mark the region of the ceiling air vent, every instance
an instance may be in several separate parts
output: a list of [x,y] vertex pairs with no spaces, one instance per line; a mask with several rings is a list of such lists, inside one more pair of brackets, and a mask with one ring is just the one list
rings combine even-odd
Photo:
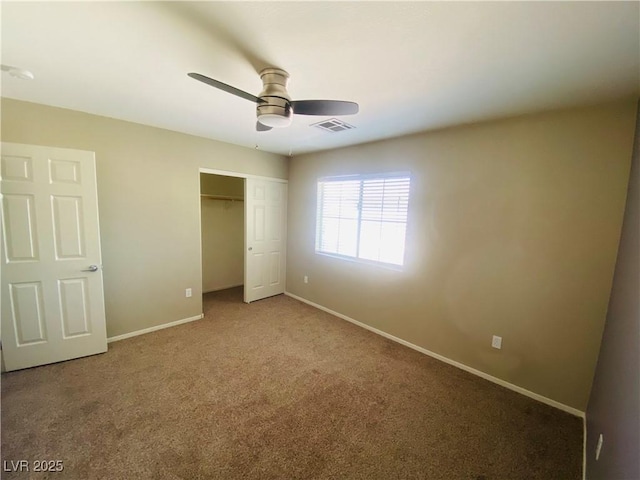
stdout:
[[338,132],[348,130],[356,128],[355,127],[335,118],[327,120],[310,125],[326,131],[333,132]]

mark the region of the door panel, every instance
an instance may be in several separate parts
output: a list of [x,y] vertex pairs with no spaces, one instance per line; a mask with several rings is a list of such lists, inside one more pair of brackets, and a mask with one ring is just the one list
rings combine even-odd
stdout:
[[281,277],[280,266],[282,258],[280,252],[271,252],[270,257],[270,266],[269,270],[270,274],[270,285],[272,286],[276,285],[281,281]]
[[81,170],[81,162],[55,159],[49,159],[49,175],[50,183],[54,184],[57,183],[62,183],[81,184],[81,179],[80,174]]
[[31,182],[33,178],[32,158],[26,157],[7,155],[3,155],[1,172],[3,180],[20,181],[27,181]]
[[284,279],[286,251],[286,196],[287,184],[282,182],[248,178],[245,183],[245,214],[246,218],[245,247],[245,302],[250,302],[278,294],[284,293],[285,284]]
[[2,352],[7,370],[15,370],[100,353],[107,350],[94,156],[92,152],[36,146],[3,143],[1,159],[2,185],[2,275],[1,284],[2,306]]
[[34,195],[8,194],[4,196],[3,206],[6,227],[4,230],[4,237],[7,259],[8,262],[15,262],[34,261],[38,260],[37,255],[37,232],[35,222]]
[[41,283],[39,282],[30,283],[10,284],[12,318],[16,331],[17,343],[19,346],[46,341],[46,328],[43,313],[44,313]]
[[279,204],[274,205],[269,205],[269,213],[267,216],[270,220],[267,226],[268,230],[267,239],[274,241],[280,241],[282,238],[282,229],[280,211],[281,208]]
[[54,231],[56,259],[85,258],[83,233],[84,229],[83,221],[82,202],[82,197],[56,196],[51,197],[53,216],[53,225]]
[[251,255],[252,269],[253,273],[252,279],[251,288],[255,290],[263,289],[265,285],[263,272],[264,254],[262,253],[255,253]]
[[253,242],[263,242],[265,239],[265,209],[263,205],[256,205],[253,210],[254,214],[254,229]]
[[87,294],[87,280],[84,278],[58,280],[59,289],[60,303],[64,337],[67,338],[90,333],[90,324],[88,316],[89,308]]

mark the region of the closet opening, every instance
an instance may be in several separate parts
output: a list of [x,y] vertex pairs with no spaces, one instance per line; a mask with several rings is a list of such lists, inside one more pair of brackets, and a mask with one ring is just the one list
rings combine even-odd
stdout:
[[202,288],[204,305],[214,297],[228,301],[242,302],[244,281],[245,212],[244,208],[245,178],[200,172],[200,179]]

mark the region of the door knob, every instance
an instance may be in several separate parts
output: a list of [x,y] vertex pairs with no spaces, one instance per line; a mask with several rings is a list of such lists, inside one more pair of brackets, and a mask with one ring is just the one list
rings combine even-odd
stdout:
[[84,271],[91,272],[95,272],[97,271],[99,267],[96,265],[90,265],[88,269],[81,270]]
[[251,251],[252,251],[252,247],[249,247],[248,250]]

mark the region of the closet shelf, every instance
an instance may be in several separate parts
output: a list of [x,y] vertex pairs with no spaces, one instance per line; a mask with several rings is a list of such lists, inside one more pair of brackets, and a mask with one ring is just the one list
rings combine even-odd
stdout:
[[238,197],[221,195],[201,194],[201,198],[205,198],[213,200],[234,201],[244,201],[243,197]]

